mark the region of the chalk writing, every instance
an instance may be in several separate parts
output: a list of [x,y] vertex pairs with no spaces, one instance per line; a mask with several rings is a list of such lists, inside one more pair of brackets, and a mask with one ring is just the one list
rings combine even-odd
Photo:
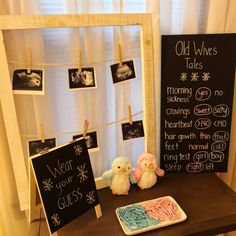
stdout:
[[187,73],[183,72],[180,74],[180,80],[182,81],[186,81],[187,79]]
[[222,152],[218,151],[214,151],[210,152],[209,156],[209,160],[213,162],[223,162],[224,158],[224,154]]
[[75,147],[74,145],[74,150],[76,155],[80,156],[80,155],[83,151],[83,149],[81,145],[76,145]]
[[199,101],[203,101],[208,100],[211,96],[211,90],[209,88],[205,87],[201,87],[199,88],[198,88],[195,94],[195,99]]
[[182,168],[182,165],[181,164],[177,164],[167,163],[169,164],[165,164],[164,167],[167,172],[180,172]]
[[198,151],[200,152],[196,152],[193,157],[194,162],[201,163],[208,161],[208,152],[206,151]]
[[190,155],[191,157],[190,153],[180,153],[176,154],[166,154],[163,156],[164,160],[164,161],[173,162],[173,164],[177,164],[180,160],[180,162],[185,161],[189,161],[190,159]]
[[191,81],[198,81],[199,76],[198,72],[192,72],[191,75]]
[[189,150],[208,150],[209,146],[209,143],[205,143],[207,144],[189,144],[188,147]]
[[178,140],[180,143],[184,140],[190,140],[198,138],[197,137],[197,136],[194,132],[190,132],[187,134],[178,134]]
[[226,131],[217,131],[213,133],[212,137],[213,141],[228,141],[229,139],[229,133]]
[[80,183],[85,181],[88,177],[88,172],[86,168],[86,164],[85,164],[78,166],[77,169],[79,173],[79,174],[76,175],[79,177],[80,181]]
[[91,204],[95,202],[94,191],[90,191],[86,196],[86,201],[87,199],[88,204]]
[[178,150],[179,144],[177,142],[173,143],[169,142],[170,141],[165,141],[165,149],[170,151],[171,150]]
[[58,214],[55,214],[51,216],[51,219],[54,226],[56,226],[60,225],[61,222]]
[[64,163],[60,163],[60,161],[61,160],[57,159],[56,167],[53,168],[53,171],[48,164],[47,166],[46,164],[47,168],[55,179],[59,176],[60,176],[71,170],[72,170],[72,164],[71,166],[72,160],[67,161]]
[[191,172],[195,173],[198,172],[202,172],[204,169],[204,165],[201,163],[197,163],[193,162],[195,163],[188,163],[186,166],[186,170],[187,172]]
[[202,131],[199,133],[199,138],[204,140],[211,139],[211,135]]
[[202,77],[203,81],[208,81],[210,78],[210,73],[208,72],[203,72],[203,73]]
[[193,125],[193,121],[191,120],[187,121],[179,120],[176,122],[170,121],[165,119],[164,122],[165,128],[182,128],[180,129],[191,128]]
[[216,105],[213,109],[213,115],[217,117],[227,117],[229,114],[229,109],[227,105],[225,104],[218,104],[220,105]]
[[214,151],[224,151],[226,147],[226,142],[215,142],[211,144],[211,150]]
[[199,116],[201,116],[210,115],[212,111],[212,107],[208,104],[200,104],[194,107],[194,115]]
[[186,108],[176,108],[178,109],[172,108],[167,108],[166,111],[166,115],[170,116],[171,114],[171,116],[173,115],[184,116],[182,117],[187,118],[190,113],[190,109]]
[[188,97],[192,97],[192,88],[186,87],[167,87],[166,89],[167,95],[187,95]]
[[220,128],[225,127],[223,128],[227,127],[227,121],[225,120],[215,120],[217,121],[213,121],[215,122],[213,123],[215,127],[222,127]]
[[73,183],[73,176],[69,176],[71,177],[68,177],[61,181],[57,183],[56,182],[56,187],[59,191],[58,195],[61,195],[63,191],[63,188],[67,185],[71,183]]
[[211,126],[212,122],[211,119],[207,118],[200,118],[196,120],[195,123],[195,128],[199,130],[207,129]]
[[68,208],[72,206],[78,202],[78,201],[82,199],[83,195],[81,192],[79,186],[78,188],[61,197],[58,198],[58,207],[61,211],[62,210],[66,208]]
[[51,179],[52,178],[47,178],[49,179],[46,179],[42,181],[43,185],[43,187],[44,191],[51,191],[53,189],[54,185],[54,184]]

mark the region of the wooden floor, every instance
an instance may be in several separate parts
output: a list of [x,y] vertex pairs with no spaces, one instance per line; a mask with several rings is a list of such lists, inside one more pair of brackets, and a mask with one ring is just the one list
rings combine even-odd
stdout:
[[[132,186],[129,196],[113,196],[108,188],[99,190],[99,196],[103,214],[102,218],[96,219],[95,211],[91,210],[64,227],[61,231],[58,232],[58,236],[95,236],[104,236],[109,235],[116,236],[120,236],[124,235],[116,217],[115,212],[115,208],[125,205],[164,196],[171,196],[177,201],[188,217],[186,221],[178,224],[141,234],[142,235],[157,236],[178,236],[189,235],[209,236],[231,231],[236,230],[236,194],[228,187],[214,174],[168,174],[164,177],[158,179],[158,184],[154,187],[148,190],[141,190],[136,186]],[[45,220],[41,220],[41,222],[36,222],[31,225],[31,236],[45,236],[49,235],[46,225]]]

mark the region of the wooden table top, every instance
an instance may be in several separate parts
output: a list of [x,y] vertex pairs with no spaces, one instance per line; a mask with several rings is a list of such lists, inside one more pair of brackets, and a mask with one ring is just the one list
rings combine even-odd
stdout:
[[[117,236],[123,236],[124,234],[118,221],[115,214],[115,209],[125,205],[165,196],[172,196],[178,203],[187,215],[187,220],[181,223],[158,229],[141,234],[145,236],[147,235],[152,236],[156,235],[161,236],[176,236],[191,235],[208,236],[236,230],[236,194],[221,180],[214,174],[166,174],[163,178],[159,178],[156,186],[147,190],[140,190],[136,185],[132,187],[128,196],[113,196],[109,188],[99,190],[99,197],[103,215],[101,218],[97,219],[95,215],[95,211],[91,210],[64,227],[58,233],[59,236],[106,236],[110,235]],[[40,235],[46,235],[41,233]]]

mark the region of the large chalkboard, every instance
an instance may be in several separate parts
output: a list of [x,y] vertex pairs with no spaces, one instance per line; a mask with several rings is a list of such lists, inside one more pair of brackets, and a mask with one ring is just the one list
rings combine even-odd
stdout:
[[161,167],[167,172],[226,172],[228,159],[231,122],[235,72],[236,34],[214,34],[210,35],[174,35],[162,37],[162,63],[161,96]]
[[94,207],[99,203],[93,173],[85,140],[81,139],[48,152],[42,155],[32,157],[31,161],[41,199],[51,234],[63,227],[66,224],[70,222],[85,212]]

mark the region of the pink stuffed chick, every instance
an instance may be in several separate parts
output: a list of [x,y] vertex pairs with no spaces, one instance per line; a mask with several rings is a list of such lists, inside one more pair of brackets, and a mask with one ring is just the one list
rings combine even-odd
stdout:
[[138,166],[134,171],[134,175],[137,181],[137,185],[143,190],[143,189],[147,189],[152,187],[156,184],[157,180],[157,176],[164,176],[164,170],[160,169],[157,165],[156,159],[154,155],[149,153],[143,153],[139,158],[137,164],[138,162]]

